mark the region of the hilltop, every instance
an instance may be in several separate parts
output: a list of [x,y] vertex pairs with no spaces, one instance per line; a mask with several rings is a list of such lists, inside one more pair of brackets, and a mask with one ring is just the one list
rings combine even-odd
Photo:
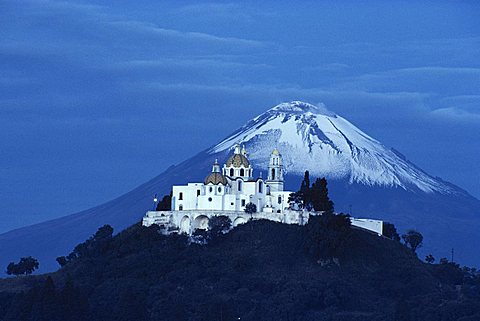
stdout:
[[463,272],[453,263],[434,265],[421,262],[414,253],[398,242],[352,227],[335,250],[335,260],[315,260],[305,250],[307,226],[286,225],[267,221],[254,221],[240,226],[205,245],[189,243],[187,237],[179,235],[162,236],[155,226],[147,228],[137,224],[92,248],[84,256],[71,262],[55,273],[0,281],[0,320],[195,320],[331,320],[478,320],[480,316],[479,278],[472,274]]

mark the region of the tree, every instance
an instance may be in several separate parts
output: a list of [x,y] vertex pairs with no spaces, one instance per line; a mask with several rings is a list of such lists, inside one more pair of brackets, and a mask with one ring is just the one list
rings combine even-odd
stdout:
[[440,257],[439,264],[444,265],[449,263],[448,259],[444,257],[442,257],[441,259]]
[[342,247],[351,231],[351,222],[349,217],[344,214],[336,215],[328,212],[321,215],[315,216],[311,216],[306,226],[306,231],[304,245],[307,253],[317,261],[321,259],[328,259],[338,257],[342,249]]
[[416,252],[416,249],[422,246],[423,239],[423,235],[419,232],[414,230],[409,230],[406,234],[402,235],[402,239],[403,239],[406,246],[410,248],[413,252]]
[[303,209],[303,193],[299,191],[298,192],[294,192],[289,195],[288,201],[292,209],[299,210]]
[[34,270],[38,269],[39,265],[39,264],[38,260],[30,256],[28,257],[22,257],[19,262],[20,263],[15,264],[14,262],[10,262],[7,267],[7,271],[6,271],[8,275],[27,275],[32,274]]
[[430,264],[432,264],[435,260],[435,259],[432,254],[430,254],[425,257],[425,261]]
[[56,260],[57,262],[60,266],[61,267],[65,266],[68,262],[68,259],[64,256],[59,256],[61,257],[57,257]]
[[224,234],[230,230],[232,226],[232,222],[230,218],[227,216],[214,216],[209,220],[208,225],[209,225],[208,232],[210,239],[213,240]]
[[394,224],[387,222],[383,222],[383,229],[382,227],[383,232],[383,236],[396,241],[400,241],[400,237],[398,233]]
[[170,211],[171,209],[171,205],[172,193],[171,191],[169,195],[165,195],[159,203],[157,204],[156,211]]
[[307,169],[304,174],[304,179],[303,179],[300,187],[299,194],[302,198],[303,207],[307,209],[307,210],[311,210],[312,206],[312,200],[309,171]]
[[95,241],[102,241],[107,239],[111,239],[114,230],[110,225],[106,224],[98,229],[96,233],[94,234],[93,239]]
[[248,214],[252,214],[257,212],[257,207],[254,203],[250,202],[247,204],[246,204],[245,208],[245,212]]
[[327,181],[324,177],[320,179],[318,177],[312,185],[311,189],[309,193],[310,200],[309,201],[315,211],[321,211],[329,213],[333,213],[334,209],[334,203],[330,199],[328,193]]

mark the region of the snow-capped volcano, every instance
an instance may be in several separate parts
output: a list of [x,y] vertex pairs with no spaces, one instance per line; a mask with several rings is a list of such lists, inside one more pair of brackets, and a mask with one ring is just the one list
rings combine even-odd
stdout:
[[352,183],[358,183],[371,186],[376,185],[386,187],[400,187],[406,190],[420,190],[426,192],[454,193],[454,189],[430,176],[413,165],[400,155],[366,134],[345,119],[329,111],[323,105],[317,106],[298,101],[280,104],[253,119],[244,126],[210,150],[211,154],[229,150],[236,142],[247,145],[251,160],[258,166],[266,168],[268,163],[270,150],[274,145],[282,152],[287,173],[301,175],[307,169],[315,176],[324,176],[331,179],[345,179]]

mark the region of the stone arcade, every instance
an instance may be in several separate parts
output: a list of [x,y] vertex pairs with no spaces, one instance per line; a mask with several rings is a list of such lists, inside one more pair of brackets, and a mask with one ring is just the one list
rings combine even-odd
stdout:
[[[189,183],[183,186],[172,186],[172,211],[148,211],[143,219],[143,225],[148,226],[155,224],[164,226],[169,233],[175,232],[191,234],[197,229],[208,229],[209,219],[214,216],[226,216],[230,218],[234,227],[253,219],[266,219],[287,224],[306,224],[310,215],[318,215],[318,213],[292,209],[288,201],[291,191],[284,191],[284,170],[281,155],[277,149],[272,150],[268,167],[268,176],[266,180],[260,177],[254,178],[254,170],[249,161],[246,149],[236,143],[233,154],[221,168],[216,159],[211,171],[202,183]],[[359,219],[352,218],[352,225],[364,228],[382,234],[382,222],[377,220]],[[257,211],[253,213],[248,213],[244,210],[249,202],[255,204]]]

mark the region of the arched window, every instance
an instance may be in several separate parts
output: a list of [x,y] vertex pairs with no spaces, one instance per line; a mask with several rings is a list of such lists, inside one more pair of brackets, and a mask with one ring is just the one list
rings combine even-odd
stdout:
[[272,180],[273,180],[277,179],[275,177],[275,169],[272,169],[272,173],[271,171],[272,175],[270,176],[272,176]]
[[179,200],[183,200],[183,192],[180,192],[179,195]]
[[238,191],[241,191],[242,189],[242,181],[239,180],[238,183]]
[[281,204],[282,202],[282,197],[280,196],[278,196],[278,204]]
[[218,187],[218,192],[221,193],[222,189],[221,187]]
[[209,192],[212,193],[213,189],[212,187],[209,187]]
[[240,176],[243,176],[241,177],[245,176],[245,172],[243,168],[241,169],[240,170]]
[[232,167],[230,170],[230,177],[233,177],[234,175],[234,170]]
[[179,211],[182,211],[183,209],[183,205],[179,205]]
[[259,193],[263,193],[263,182],[260,181],[259,184]]

